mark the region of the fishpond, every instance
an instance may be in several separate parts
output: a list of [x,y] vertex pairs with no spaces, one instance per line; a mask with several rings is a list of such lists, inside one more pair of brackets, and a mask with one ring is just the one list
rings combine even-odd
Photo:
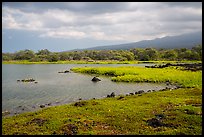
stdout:
[[[110,78],[103,76],[98,77],[102,80],[99,82],[92,82],[91,80],[95,75],[80,74],[72,72],[66,73],[57,73],[61,71],[69,70],[74,67],[95,66],[138,66],[143,67],[149,65],[155,65],[153,64],[35,64],[31,65],[13,64],[2,64],[2,111],[9,111],[11,115],[18,114],[23,112],[32,111],[45,107],[52,106],[79,101],[79,99],[86,100],[94,98],[103,98],[114,91],[116,95],[126,94],[131,92],[135,92],[139,90],[147,91],[151,89],[152,90],[158,90],[166,88],[168,86],[164,83],[159,84],[153,83],[134,83],[112,82]],[[17,80],[27,79],[32,78],[36,80],[36,82],[18,82]]]

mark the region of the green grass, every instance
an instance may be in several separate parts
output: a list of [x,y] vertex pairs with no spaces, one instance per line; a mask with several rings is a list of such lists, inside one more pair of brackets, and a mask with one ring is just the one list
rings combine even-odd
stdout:
[[127,66],[123,67],[86,67],[76,68],[72,68],[72,71],[76,72],[92,74],[112,76],[111,80],[117,82],[149,82],[160,83],[168,81],[172,83],[176,83],[181,85],[185,87],[201,87],[202,85],[202,71],[197,71],[195,72],[182,70],[181,68],[176,69],[176,67],[158,68],[151,68],[135,67],[131,66],[125,67]]
[[[84,105],[80,107],[69,104],[47,108],[34,112],[29,112],[11,117],[6,117],[2,119],[2,134],[4,135],[8,134],[12,135],[27,134],[33,135],[40,134],[46,135],[55,134],[72,134],[85,135],[94,134],[92,135],[100,134],[126,134],[149,135],[158,135],[162,134],[169,135],[180,135],[184,134],[191,135],[202,135],[202,90],[198,88],[193,88],[189,89],[179,89],[171,91],[161,91],[141,94],[143,96],[134,95],[130,96],[126,96],[122,99],[117,99],[120,97],[99,99],[80,102]],[[164,114],[165,116],[162,122],[167,126],[155,127],[148,125],[147,120],[155,118],[155,114]]]

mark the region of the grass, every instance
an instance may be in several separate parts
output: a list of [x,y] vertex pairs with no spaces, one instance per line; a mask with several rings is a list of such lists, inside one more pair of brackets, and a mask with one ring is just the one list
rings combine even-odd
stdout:
[[[122,99],[117,99],[120,97],[99,99],[86,101],[82,101],[78,102],[81,106],[70,104],[46,108],[35,112],[29,112],[15,116],[2,118],[2,134],[5,135],[9,134],[12,135],[20,135],[24,134],[35,135],[67,134],[88,135],[128,134],[147,135],[159,135],[163,134],[168,135],[181,135],[185,134],[190,135],[202,135],[202,90],[198,88],[185,89],[181,88],[173,91],[161,91],[141,94],[143,96],[134,95],[130,96],[126,96]],[[161,121],[166,124],[164,126],[153,127],[146,122],[155,117],[156,114],[162,114],[166,117]]]
[[184,62],[186,63],[191,62],[195,62],[199,63],[202,61],[124,61],[108,60],[101,60],[91,61],[81,60],[77,60],[61,61],[53,62],[45,61],[35,62],[31,62],[27,60],[14,60],[10,61],[2,61],[2,64],[130,64],[147,63],[173,63]]
[[72,71],[76,72],[92,74],[112,76],[111,80],[117,82],[152,82],[156,83],[167,82],[176,83],[185,87],[201,87],[202,85],[202,71],[198,71],[194,72],[190,71],[185,71],[180,68],[173,67],[161,68],[146,68],[130,66],[128,67],[125,66],[121,67],[86,67],[76,68],[72,68]]

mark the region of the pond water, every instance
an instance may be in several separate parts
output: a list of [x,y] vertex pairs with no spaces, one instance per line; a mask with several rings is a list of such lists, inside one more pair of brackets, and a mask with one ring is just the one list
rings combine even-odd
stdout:
[[[2,64],[2,111],[9,111],[12,113],[9,115],[17,114],[28,111],[32,111],[40,108],[39,106],[42,104],[46,104],[51,103],[52,106],[57,105],[75,102],[82,98],[82,100],[86,100],[94,98],[103,98],[107,96],[107,94],[111,94],[111,92],[115,92],[116,95],[122,94],[126,94],[131,92],[135,92],[139,90],[143,90],[146,91],[150,89],[159,90],[165,88],[166,84],[137,83],[127,83],[119,82],[121,83],[112,82],[110,78],[104,76],[100,76],[101,81],[96,83],[90,80],[94,77],[90,75],[71,72],[72,73],[57,73],[60,71],[69,70],[74,67],[93,66],[139,66],[143,67],[146,65],[155,65],[153,64],[104,64],[35,64],[31,65],[13,64]],[[27,78],[31,78],[35,79],[38,83],[36,84],[32,82],[17,82],[18,79],[24,79]]]

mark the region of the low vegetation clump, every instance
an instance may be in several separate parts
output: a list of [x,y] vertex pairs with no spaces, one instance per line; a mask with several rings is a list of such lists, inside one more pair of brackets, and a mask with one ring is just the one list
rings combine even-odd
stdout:
[[182,88],[171,91],[163,91],[144,93],[140,95],[120,96],[116,96],[112,98],[94,99],[87,101],[80,101],[75,103],[45,108],[35,112],[30,112],[10,117],[4,117],[2,120],[2,135],[57,135],[55,134],[63,135],[95,135],[124,134],[129,135],[133,134],[140,135],[202,135],[202,90],[198,88],[190,88],[186,89]]
[[126,67],[86,67],[76,68],[72,68],[72,71],[76,72],[92,74],[105,75],[112,76],[111,80],[117,82],[152,82],[156,83],[169,82],[173,84],[178,84],[184,87],[201,87],[202,83],[202,70],[193,72],[195,71],[184,70],[180,67],[176,67],[158,68],[145,68],[139,67],[130,66]]

